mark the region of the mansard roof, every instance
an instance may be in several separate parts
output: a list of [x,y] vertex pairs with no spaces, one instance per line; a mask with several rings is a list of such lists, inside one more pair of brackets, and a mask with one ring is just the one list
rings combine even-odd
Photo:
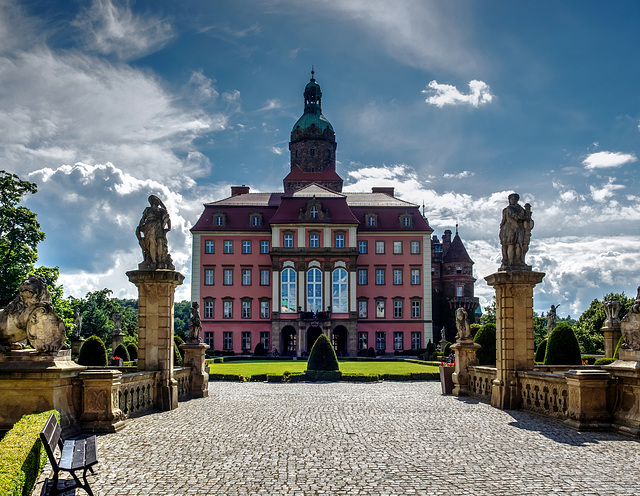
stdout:
[[460,237],[456,234],[443,258],[443,263],[469,263],[473,264],[474,262],[469,256]]
[[[324,197],[320,198],[306,197],[284,196],[278,209],[271,219],[271,224],[308,223],[312,223],[316,222],[324,224],[328,223],[335,224],[358,224],[358,221],[347,204],[344,197]],[[303,214],[306,210],[310,201],[320,203],[319,208],[326,213],[326,218],[310,219],[305,217]]]
[[288,174],[284,179],[284,182],[293,182],[297,181],[304,182],[314,182],[318,183],[325,182],[330,182],[343,181],[334,169],[328,168],[320,172],[305,172],[297,166],[293,166]]

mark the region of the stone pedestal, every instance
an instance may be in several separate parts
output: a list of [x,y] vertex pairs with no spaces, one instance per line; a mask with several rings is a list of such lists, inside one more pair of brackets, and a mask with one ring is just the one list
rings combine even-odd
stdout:
[[450,347],[455,353],[455,370],[452,377],[454,385],[452,393],[455,396],[469,396],[469,374],[468,367],[476,364],[476,351],[482,346],[470,340],[464,341],[459,341]]
[[610,415],[607,409],[607,389],[611,376],[607,371],[599,370],[571,370],[564,373],[568,388],[568,407],[566,424],[573,428],[580,430],[599,430],[611,428]]
[[208,397],[208,386],[209,376],[208,371],[205,366],[205,351],[210,347],[206,344],[202,343],[195,343],[189,342],[179,346],[184,352],[184,356],[183,365],[191,367],[191,396],[197,398]]
[[500,271],[486,277],[487,284],[495,288],[496,294],[496,378],[493,382],[491,402],[492,406],[502,409],[519,409],[521,398],[516,375],[517,370],[533,370],[534,362],[533,288],[542,281],[545,274],[528,270],[523,265],[523,270]]
[[605,358],[613,358],[616,346],[621,336],[620,322],[613,322],[608,325],[603,326],[600,330],[604,336],[604,340]]
[[74,381],[86,367],[77,365],[71,358],[71,351],[67,350],[51,353],[39,353],[34,350],[15,350],[6,355],[0,354],[0,429],[7,430],[24,415],[39,411],[55,409],[59,411],[61,416],[60,423],[64,430],[77,422],[76,413],[78,405],[74,405]]
[[70,340],[71,344],[71,351],[72,355],[77,356],[79,355],[81,349],[85,339],[79,336],[71,336]]
[[124,334],[120,332],[116,333],[112,333],[112,353],[115,353],[116,348],[121,344],[123,343],[124,339]]
[[124,416],[119,407],[118,391],[122,374],[119,370],[88,370],[80,373],[80,378],[83,383],[83,402],[81,419],[84,431],[101,432],[114,432],[124,425]]
[[619,352],[620,359],[613,363],[602,367],[614,376],[617,381],[616,388],[615,403],[613,407],[613,422],[612,426],[615,430],[638,437],[640,437],[640,351],[625,349],[621,348]]
[[173,333],[174,317],[174,302],[175,288],[183,282],[185,276],[173,270],[161,269],[157,270],[139,270],[127,272],[130,281],[138,287],[139,294],[138,303],[138,371],[160,371],[156,409],[169,410],[177,408],[178,402],[177,383],[173,377],[173,367],[174,337]]

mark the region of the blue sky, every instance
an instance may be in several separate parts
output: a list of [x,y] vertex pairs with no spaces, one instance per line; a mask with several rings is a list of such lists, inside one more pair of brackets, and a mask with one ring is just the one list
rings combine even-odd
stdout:
[[288,168],[288,142],[291,128],[303,110],[302,92],[314,65],[323,93],[323,112],[336,130],[338,169],[348,191],[367,191],[373,185],[394,186],[399,197],[426,206],[426,214],[437,235],[458,225],[479,277],[476,292],[484,304],[493,295],[482,279],[499,267],[500,250],[497,237],[500,212],[512,190],[531,203],[535,222],[528,262],[547,275],[534,294],[538,312],[560,303],[559,314],[578,316],[594,298],[616,290],[633,296],[640,281],[640,194],[637,177],[639,148],[640,4],[629,0],[608,4],[592,1],[541,2],[401,1],[350,0],[305,2],[289,0],[223,2],[194,0],[168,1],[19,2],[0,0],[0,156],[4,168],[38,183],[39,193],[28,200],[48,236],[39,249],[41,264],[59,267],[67,293],[77,296],[106,286],[122,297],[136,295],[123,273],[136,267],[141,257],[134,232],[149,193],[163,197],[174,221],[169,243],[177,268],[188,277],[176,297],[188,299],[190,275],[190,228],[200,215],[203,203],[227,197],[230,185],[247,184],[255,191],[279,191]]

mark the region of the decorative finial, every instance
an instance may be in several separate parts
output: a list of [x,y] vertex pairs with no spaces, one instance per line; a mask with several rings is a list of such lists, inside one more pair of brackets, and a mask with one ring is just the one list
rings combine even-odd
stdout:
[[314,79],[315,70],[314,72],[314,66],[312,64],[311,76],[311,80],[313,81]]
[[458,223],[456,223],[456,235],[458,235]]

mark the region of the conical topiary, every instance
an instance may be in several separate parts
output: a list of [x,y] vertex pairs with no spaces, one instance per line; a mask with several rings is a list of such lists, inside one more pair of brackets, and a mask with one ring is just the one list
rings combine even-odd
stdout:
[[132,342],[130,342],[130,343],[126,345],[130,360],[136,360],[138,357],[138,348],[136,344]]
[[315,342],[310,353],[307,365],[307,379],[312,381],[325,380],[339,380],[341,375],[336,354],[334,349],[326,335],[321,334]]
[[535,353],[534,361],[539,363],[543,363],[545,357],[547,344],[548,340],[544,339],[538,346],[538,347]]
[[483,346],[476,353],[477,360],[479,365],[488,365],[495,366],[496,362],[496,326],[492,323],[486,323],[477,332],[474,338],[474,342]]
[[544,365],[581,365],[582,363],[580,348],[572,328],[564,322],[555,327],[548,338],[545,357],[544,361]]
[[116,348],[113,354],[114,357],[118,357],[122,359],[125,363],[130,361],[130,357],[127,348],[121,342]]
[[85,340],[79,353],[78,364],[88,366],[107,366],[108,362],[106,348],[103,341],[98,336],[92,335]]

